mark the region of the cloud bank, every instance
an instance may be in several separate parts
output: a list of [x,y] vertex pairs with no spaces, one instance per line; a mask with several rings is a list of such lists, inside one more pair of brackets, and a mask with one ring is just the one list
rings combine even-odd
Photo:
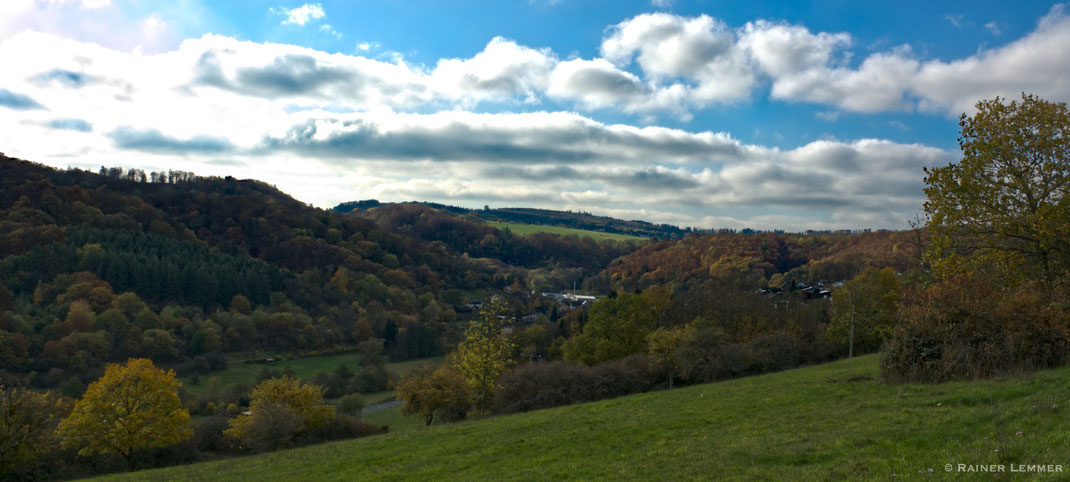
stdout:
[[[470,57],[440,59],[430,65],[413,65],[398,57],[389,60],[211,35],[186,40],[176,49],[155,54],[121,51],[26,30],[0,42],[0,110],[18,114],[0,117],[0,139],[6,152],[60,165],[122,164],[147,168],[175,168],[264,179],[303,199],[324,206],[356,198],[415,199],[475,205],[486,203],[572,209],[702,227],[821,228],[901,227],[921,205],[921,168],[951,161],[957,154],[929,146],[878,139],[820,140],[785,149],[747,143],[727,133],[652,126],[660,115],[684,120],[709,107],[750,102],[762,95],[774,102],[815,104],[820,118],[832,122],[843,112],[919,112],[951,117],[970,109],[977,99],[1028,91],[1053,100],[1070,100],[1070,20],[1058,4],[1026,36],[958,60],[922,59],[907,45],[853,59],[857,40],[845,32],[815,32],[802,25],[760,19],[736,27],[709,16],[686,17],[665,13],[642,14],[607,27],[594,58],[567,55],[497,36]],[[318,3],[276,11],[284,24],[301,26],[327,17]],[[601,113],[639,116],[642,126],[600,121]]]

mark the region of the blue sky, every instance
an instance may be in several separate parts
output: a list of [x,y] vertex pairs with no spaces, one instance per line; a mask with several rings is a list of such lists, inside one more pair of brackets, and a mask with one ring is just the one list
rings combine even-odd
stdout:
[[426,200],[469,206],[529,206],[586,211],[691,226],[801,229],[900,228],[921,207],[922,167],[956,160],[957,116],[979,99],[1030,92],[1061,102],[1070,97],[1070,22],[1063,6],[1054,2],[775,2],[679,1],[630,2],[550,1],[228,2],[121,0],[9,0],[0,7],[0,61],[10,67],[0,74],[0,151],[56,166],[170,168],[266,180],[301,199],[325,207],[351,199]]

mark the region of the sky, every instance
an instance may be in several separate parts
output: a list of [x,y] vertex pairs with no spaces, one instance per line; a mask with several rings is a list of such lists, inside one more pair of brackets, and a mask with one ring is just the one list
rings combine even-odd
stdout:
[[469,207],[533,207],[576,211],[701,228],[824,229],[902,229],[922,210],[924,168],[958,161],[958,119],[980,100],[1032,93],[1050,101],[1070,101],[1070,8],[1055,2],[918,1],[868,2],[518,0],[514,1],[301,1],[1,0],[0,19],[0,153],[58,167],[168,169],[263,180],[305,202],[325,208],[350,200],[429,201]]

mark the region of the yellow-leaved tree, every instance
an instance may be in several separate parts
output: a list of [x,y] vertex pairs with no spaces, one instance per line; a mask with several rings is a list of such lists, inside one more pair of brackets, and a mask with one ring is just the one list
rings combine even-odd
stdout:
[[109,363],[103,377],[89,385],[82,399],[77,402],[70,416],[58,424],[63,447],[77,448],[79,454],[118,453],[129,460],[137,449],[168,446],[190,439],[191,433],[189,412],[182,408],[177,391],[181,385],[172,370],[165,371],[155,367],[149,359],[130,359],[125,366]]
[[294,436],[325,425],[335,416],[335,407],[323,404],[323,389],[317,385],[303,383],[290,376],[265,380],[254,389],[251,395],[250,414],[240,416],[231,420],[229,429],[225,430],[224,434],[239,439],[246,447],[258,450],[282,448],[289,444]]
[[978,102],[974,116],[961,115],[959,143],[963,154],[960,162],[927,170],[925,193],[928,199],[924,206],[934,238],[926,254],[940,277],[954,276],[964,271],[998,268],[996,275],[1013,284],[1021,279],[1042,280],[1043,291],[1051,294],[1059,278],[1070,272],[1070,110],[1066,103],[1046,101],[1035,96],[1023,94],[1021,100],[1007,103],[999,97]]
[[454,355],[454,363],[472,390],[473,401],[477,411],[486,412],[487,404],[498,388],[497,380],[512,364],[513,343],[503,331],[507,309],[504,303],[499,300],[492,300],[484,305],[477,319],[472,321],[465,330],[465,340],[459,344]]
[[428,367],[415,370],[399,382],[395,387],[399,398],[404,402],[399,411],[404,415],[419,414],[425,418],[426,425],[430,425],[437,413],[443,419],[449,420],[463,418],[470,406],[471,393],[468,385],[458,370],[448,363],[435,369]]

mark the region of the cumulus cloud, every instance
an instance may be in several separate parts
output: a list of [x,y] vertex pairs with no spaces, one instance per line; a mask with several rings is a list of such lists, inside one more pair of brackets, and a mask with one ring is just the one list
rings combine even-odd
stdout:
[[636,75],[618,69],[612,64],[604,59],[587,60],[575,59],[560,63],[554,68],[547,93],[556,97],[576,99],[586,106],[593,108],[603,108],[624,105],[632,105],[636,99],[649,94],[649,89]]
[[[816,118],[834,121],[846,111],[918,110],[946,115],[968,110],[976,99],[1027,91],[1055,100],[1070,99],[1070,22],[1058,5],[1024,38],[960,59],[926,60],[905,46],[852,59],[856,40],[846,33],[815,32],[801,25],[759,20],[734,28],[708,16],[640,15],[609,28],[594,58],[562,57],[551,50],[498,37],[474,54],[423,65],[210,35],[184,41],[178,48],[155,54],[142,54],[25,31],[0,43],[0,104],[19,115],[0,116],[0,141],[7,152],[63,166],[76,162],[181,168],[208,174],[224,173],[263,179],[320,206],[368,195],[388,200],[420,199],[475,204],[489,201],[552,208],[582,206],[588,211],[707,227],[901,227],[923,200],[921,167],[949,162],[955,154],[937,148],[876,139],[815,141],[789,150],[745,143],[728,134],[600,122],[584,111],[597,109],[636,114],[667,113],[681,117],[717,102],[736,102],[767,93],[772,100],[820,104]],[[504,103],[516,113],[477,113],[483,102]],[[581,112],[543,112],[548,106],[574,108]]]
[[691,104],[703,106],[711,102],[731,101],[748,97],[755,84],[755,76],[747,64],[747,58],[737,44],[735,34],[722,22],[706,15],[691,18],[662,13],[640,15],[611,27],[609,36],[602,41],[601,50],[603,57],[624,67],[634,60],[646,75],[656,82],[671,84],[678,81],[686,82],[687,97]]
[[[686,210],[731,212],[741,209],[801,210],[839,220],[842,225],[901,227],[922,201],[922,168],[948,162],[952,154],[937,148],[872,139],[850,142],[818,141],[787,151],[742,143],[725,134],[603,124],[575,114],[553,113],[513,114],[478,114],[451,112],[426,115],[369,116],[357,113],[313,120],[293,127],[283,136],[268,136],[255,150],[261,154],[284,154],[322,161],[348,171],[375,172],[380,176],[392,171],[410,173],[401,179],[376,183],[375,193],[392,199],[431,198],[445,202],[461,202],[479,199],[513,203],[536,202],[551,206],[588,199],[604,207],[654,205]],[[855,212],[865,213],[866,218],[853,217]]]
[[479,114],[455,111],[431,114],[374,115],[359,113],[313,119],[293,126],[280,136],[267,136],[258,148],[261,152],[284,151],[332,160],[365,159],[452,161],[475,161],[526,164],[613,162],[639,162],[656,158],[664,162],[709,162],[750,157],[753,149],[742,145],[726,134],[709,132],[695,133],[659,127],[637,127],[625,125],[606,125],[577,114],[554,112],[519,114]]
[[400,62],[394,63],[341,54],[329,54],[311,49],[288,45],[247,42],[219,36],[206,36],[199,39],[185,41],[180,50],[189,55],[197,55],[192,85],[211,86],[246,95],[270,98],[300,97],[322,99],[334,99],[359,103],[365,107],[383,106],[396,107],[407,107],[432,100],[427,75]]
[[952,115],[963,112],[972,112],[974,103],[978,100],[996,96],[1013,97],[1024,91],[1052,100],[1070,101],[1070,19],[1061,3],[1052,7],[1049,13],[1040,20],[1036,29],[1026,36],[1000,48],[985,51],[969,57],[948,62],[930,61],[920,66],[911,87],[919,99],[919,106],[924,109],[947,112]]
[[481,52],[468,59],[442,59],[437,64],[430,78],[437,91],[450,98],[462,98],[503,100],[520,97],[532,102],[538,100],[539,94],[546,88],[550,72],[557,60],[549,49],[535,49],[519,45],[511,40],[497,36],[489,42]]
[[194,136],[188,139],[179,139],[162,133],[155,129],[139,129],[125,126],[116,129],[107,134],[115,143],[116,147],[123,149],[165,154],[209,154],[225,152],[233,149],[233,145],[225,138],[203,135]]

